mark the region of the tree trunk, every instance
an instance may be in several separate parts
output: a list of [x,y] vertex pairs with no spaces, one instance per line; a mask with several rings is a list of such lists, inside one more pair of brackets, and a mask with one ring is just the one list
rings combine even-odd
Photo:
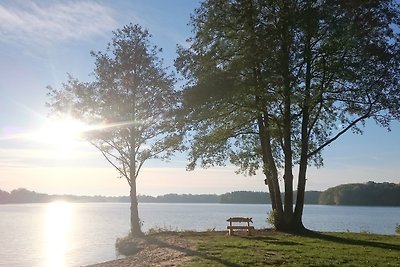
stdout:
[[140,219],[138,213],[138,202],[136,192],[136,179],[132,180],[131,181],[130,197],[131,203],[130,210],[131,214],[130,218],[131,228],[131,232],[132,236],[136,237],[141,236],[144,234],[141,230]]
[[297,228],[304,229],[303,222],[302,224],[302,219],[304,203],[305,190],[306,182],[306,177],[307,161],[304,162],[300,162],[300,166],[298,182],[297,194],[296,205],[294,215],[294,222],[297,226]]
[[[302,222],[303,211],[304,205],[304,201],[306,182],[306,175],[308,163],[309,135],[310,112],[311,84],[312,77],[311,73],[312,63],[311,39],[311,35],[307,32],[305,40],[305,59],[306,67],[305,86],[304,99],[302,109],[301,141],[300,161],[299,166],[299,170],[298,183],[296,204],[294,218],[294,222],[300,229],[305,229]],[[307,4],[310,9],[311,4],[309,0]]]
[[283,2],[282,19],[282,29],[281,52],[281,70],[283,81],[283,95],[284,99],[283,103],[284,107],[283,114],[283,140],[284,162],[284,184],[285,188],[284,209],[284,224],[287,225],[291,224],[293,213],[293,174],[292,169],[293,165],[292,152],[292,135],[291,131],[292,125],[291,104],[291,87],[290,64],[290,52],[292,40],[289,22],[291,15],[290,3],[286,1]]
[[268,113],[265,111],[263,116],[260,115],[258,118],[259,136],[262,150],[262,155],[264,167],[265,180],[269,190],[271,199],[273,216],[274,216],[274,225],[277,230],[283,217],[283,209],[278,179],[278,174],[276,166],[274,160],[272,151],[271,140],[272,138],[270,133],[268,117]]

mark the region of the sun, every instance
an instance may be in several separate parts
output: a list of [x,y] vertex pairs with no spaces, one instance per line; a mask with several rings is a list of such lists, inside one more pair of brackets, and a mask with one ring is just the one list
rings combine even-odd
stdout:
[[40,146],[41,155],[49,156],[55,159],[66,159],[78,157],[80,152],[87,152],[90,146],[89,133],[93,134],[100,131],[111,130],[115,128],[126,127],[131,125],[135,122],[129,121],[125,122],[111,123],[87,124],[81,121],[68,116],[56,118],[48,118],[43,120],[42,124],[32,131],[7,137],[7,139],[20,139],[26,141],[32,142]]
[[88,126],[82,122],[71,118],[63,118],[56,120],[47,120],[40,129],[32,134],[31,138],[35,141],[46,145],[54,149],[64,150],[70,150],[78,145],[83,142],[83,134],[88,130]]
[[81,139],[81,135],[85,130],[86,125],[79,121],[71,119],[63,119],[65,120],[51,121],[47,121],[45,125],[38,131],[36,136],[40,141],[54,144],[75,141]]

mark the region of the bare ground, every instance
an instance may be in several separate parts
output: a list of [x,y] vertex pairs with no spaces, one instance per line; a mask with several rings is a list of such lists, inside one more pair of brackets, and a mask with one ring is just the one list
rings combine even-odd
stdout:
[[[91,265],[85,267],[132,267],[136,266],[143,267],[156,266],[167,267],[179,266],[191,260],[195,256],[206,257],[197,251],[197,245],[193,238],[197,235],[201,237],[208,235],[227,235],[227,231],[211,231],[209,232],[163,232],[145,236],[137,242],[139,245],[139,249],[137,253],[131,256],[121,259]],[[263,236],[272,236],[277,233],[273,230],[269,229],[258,230],[252,231],[252,238]],[[243,236],[247,236],[247,232],[243,231],[235,231],[235,235]]]
[[190,260],[195,253],[196,245],[182,235],[175,233],[164,233],[145,237],[144,237],[141,243],[140,250],[135,255],[120,259],[97,264],[91,265],[86,267],[129,267],[138,266],[142,267],[155,266],[167,267],[178,266]]

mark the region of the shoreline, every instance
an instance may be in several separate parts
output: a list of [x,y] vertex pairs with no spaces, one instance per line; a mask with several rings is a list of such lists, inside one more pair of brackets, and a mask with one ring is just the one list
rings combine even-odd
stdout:
[[[146,235],[137,254],[120,259],[87,265],[82,267],[131,267],[138,266],[142,267],[159,266],[163,267],[170,266],[216,266],[267,266],[291,266],[295,264],[299,266],[317,266],[323,264],[334,266],[366,266],[367,262],[371,266],[377,266],[381,264],[389,266],[397,266],[396,262],[400,262],[400,241],[399,236],[344,232],[340,233],[326,232],[310,232],[303,235],[298,235],[279,232],[271,229],[256,229],[252,235],[248,236],[246,232],[238,232],[233,236],[228,236],[227,231],[185,232],[162,232]],[[369,253],[365,254],[367,248]]]
[[[172,232],[162,232],[149,235],[146,235],[142,238],[138,238],[140,245],[136,254],[119,259],[82,266],[85,267],[134,267],[138,266],[142,267],[159,266],[177,266],[191,260],[196,253],[196,243],[184,236],[188,233]],[[196,231],[191,233],[197,233]]]

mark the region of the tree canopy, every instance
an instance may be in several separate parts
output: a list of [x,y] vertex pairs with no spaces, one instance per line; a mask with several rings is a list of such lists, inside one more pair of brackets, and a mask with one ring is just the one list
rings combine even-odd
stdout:
[[[394,1],[317,1],[217,0],[203,2],[190,19],[194,34],[190,41],[190,48],[179,47],[176,67],[188,81],[183,91],[184,101],[183,112],[187,125],[187,130],[193,137],[189,141],[191,147],[189,168],[194,168],[199,162],[202,167],[225,164],[229,161],[239,167],[239,172],[254,175],[258,169],[263,171],[271,196],[277,229],[292,231],[303,229],[302,218],[308,164],[323,165],[322,151],[347,131],[360,132],[366,119],[374,119],[379,125],[389,128],[391,120],[400,120],[400,65],[399,5]],[[296,201],[293,196],[294,165],[298,165],[297,192]],[[284,200],[281,199],[279,179],[284,181]]]
[[162,50],[150,43],[151,36],[148,31],[137,25],[130,24],[114,32],[114,37],[105,52],[91,52],[95,59],[94,82],[81,82],[71,77],[60,89],[49,88],[49,105],[52,113],[67,115],[76,118],[90,126],[84,137],[103,154],[107,160],[129,184],[131,199],[131,230],[133,234],[141,234],[137,207],[136,180],[145,161],[152,158],[168,157],[176,147],[180,140],[180,135],[174,131],[174,122],[172,112],[177,106],[177,98],[174,90],[175,78],[162,65],[162,60],[157,56]]

